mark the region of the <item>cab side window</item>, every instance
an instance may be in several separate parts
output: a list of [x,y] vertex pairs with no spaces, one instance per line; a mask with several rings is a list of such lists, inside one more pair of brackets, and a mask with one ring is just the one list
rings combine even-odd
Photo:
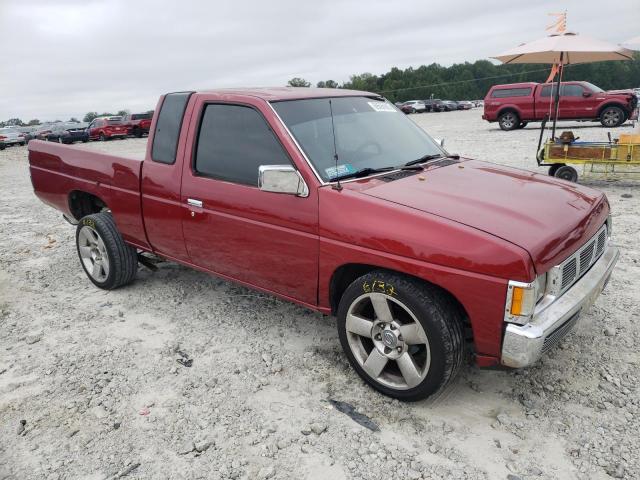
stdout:
[[247,106],[224,104],[209,104],[205,108],[199,131],[194,166],[198,174],[220,180],[257,187],[259,165],[290,165],[291,161],[264,118],[257,110]]

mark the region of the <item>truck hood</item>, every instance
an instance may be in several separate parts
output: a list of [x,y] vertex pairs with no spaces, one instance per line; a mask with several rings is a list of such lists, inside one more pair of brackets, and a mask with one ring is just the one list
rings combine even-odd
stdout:
[[438,168],[428,168],[422,173],[388,182],[377,180],[363,183],[354,188],[364,194],[448,219],[480,230],[512,243],[528,251],[538,273],[544,273],[579,248],[606,220],[609,210],[608,203],[604,194],[596,190],[531,172],[473,160],[462,160],[458,163]]

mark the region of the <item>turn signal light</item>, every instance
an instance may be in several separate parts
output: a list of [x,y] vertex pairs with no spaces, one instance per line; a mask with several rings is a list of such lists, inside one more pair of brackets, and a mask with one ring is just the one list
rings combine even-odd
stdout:
[[519,316],[522,315],[523,308],[524,290],[522,287],[513,287],[512,295],[511,314]]

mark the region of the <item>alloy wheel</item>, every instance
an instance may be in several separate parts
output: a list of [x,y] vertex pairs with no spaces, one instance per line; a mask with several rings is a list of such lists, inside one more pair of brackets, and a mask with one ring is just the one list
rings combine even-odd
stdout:
[[431,355],[428,338],[421,324],[407,306],[396,298],[385,294],[372,292],[364,294],[354,300],[347,313],[345,325],[349,347],[360,367],[375,381],[387,387],[399,390],[406,390],[416,387],[425,379],[429,371],[431,360]]
[[101,283],[106,281],[109,274],[109,259],[105,245],[101,237],[95,229],[87,225],[83,226],[78,235],[78,248],[81,260],[88,274],[96,281]]

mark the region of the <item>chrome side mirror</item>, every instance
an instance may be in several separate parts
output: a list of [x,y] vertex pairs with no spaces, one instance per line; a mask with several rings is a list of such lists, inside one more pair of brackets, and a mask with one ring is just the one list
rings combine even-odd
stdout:
[[301,197],[306,197],[310,194],[307,185],[298,171],[290,165],[261,165],[259,169],[258,185],[260,190],[268,192],[289,194]]
[[437,139],[434,139],[440,146],[444,148],[445,141],[444,139],[440,139],[436,138]]

